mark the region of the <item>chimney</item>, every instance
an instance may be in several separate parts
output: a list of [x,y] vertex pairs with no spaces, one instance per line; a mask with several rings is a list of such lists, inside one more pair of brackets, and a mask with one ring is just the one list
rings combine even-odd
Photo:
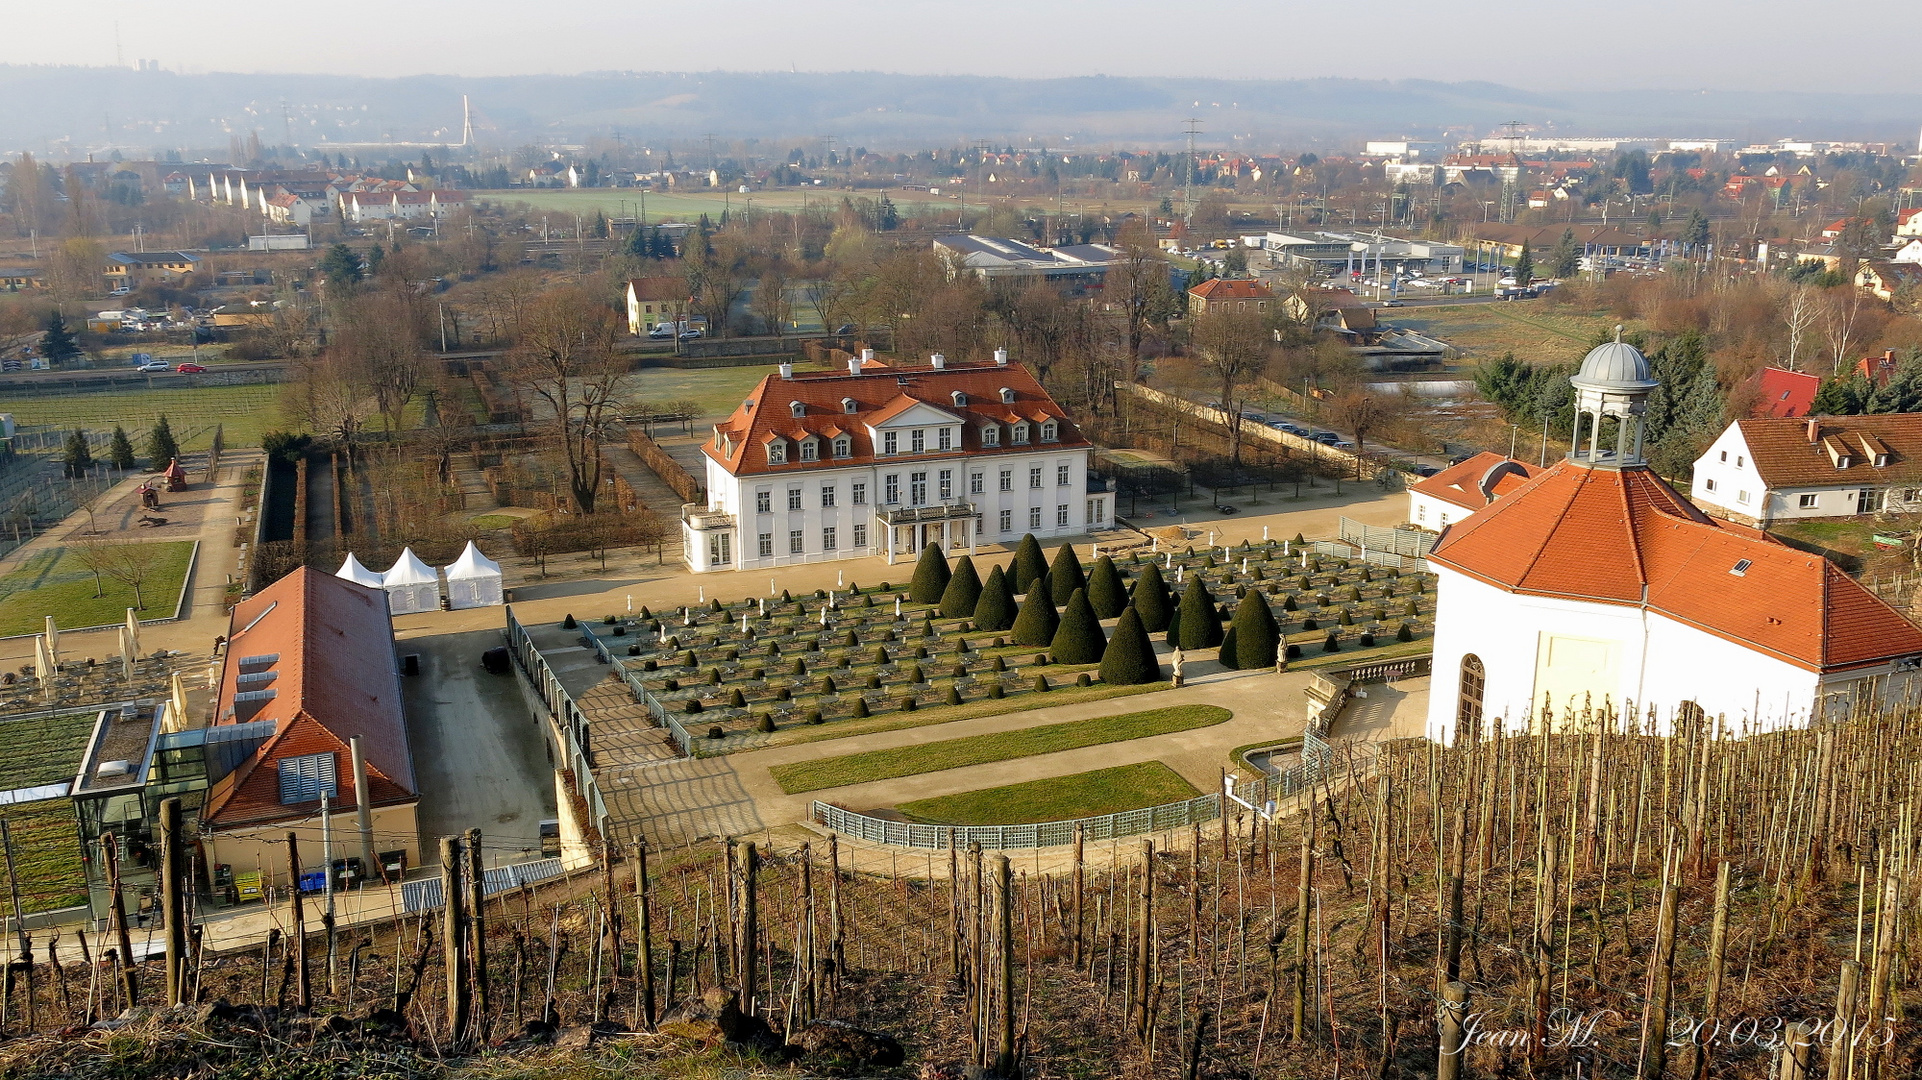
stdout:
[[793,375],[793,366],[791,362],[784,362],[778,366],[781,379],[786,380],[792,379]]
[[860,355],[860,359],[863,364],[874,359],[874,350],[871,348],[862,348]]
[[1820,442],[1820,422],[1818,418],[1812,416],[1807,420],[1806,429],[1806,435],[1809,443],[1813,445]]
[[859,357],[850,356],[847,363],[848,371],[849,375],[859,375],[861,370],[861,361]]
[[994,360],[997,366],[1006,366],[1008,363],[1008,351],[1004,348],[997,348],[994,352]]
[[945,370],[945,357],[943,353],[936,352],[931,355],[931,365],[934,370]]

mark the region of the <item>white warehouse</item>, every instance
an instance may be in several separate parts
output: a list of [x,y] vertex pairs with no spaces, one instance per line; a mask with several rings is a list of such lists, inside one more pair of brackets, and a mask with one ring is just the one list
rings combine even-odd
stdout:
[[913,557],[926,544],[971,551],[983,543],[1011,542],[1027,532],[1042,538],[1075,535],[1109,527],[1112,504],[1105,491],[1091,490],[1087,469],[1091,445],[1031,374],[998,349],[992,362],[949,364],[937,353],[926,366],[888,366],[851,359],[847,372],[796,373],[790,364],[765,379],[704,445],[708,502],[683,507],[684,558],[693,572],[757,569],[878,555]]

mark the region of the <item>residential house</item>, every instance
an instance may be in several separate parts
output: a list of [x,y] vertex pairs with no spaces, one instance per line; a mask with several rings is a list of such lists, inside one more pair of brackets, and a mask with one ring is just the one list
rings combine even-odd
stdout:
[[659,322],[678,323],[687,319],[691,308],[691,298],[686,280],[679,276],[663,275],[628,280],[626,288],[627,321],[630,334],[638,336],[645,334]]
[[467,202],[469,193],[465,191],[437,189],[430,191],[351,191],[341,195],[342,217],[357,224],[377,220],[438,220]]
[[1739,420],[1730,425],[1695,463],[1691,499],[1711,515],[1762,527],[1785,520],[1855,517],[1891,510],[1910,511],[1922,509],[1922,413]]
[[972,551],[981,543],[1013,544],[1026,532],[1043,539],[1084,534],[1110,526],[1112,506],[1104,487],[1087,477],[1091,444],[1030,372],[997,349],[993,361],[950,364],[938,353],[925,365],[881,365],[850,358],[847,372],[797,373],[788,364],[762,382],[705,443],[707,502],[682,508],[686,562],[695,572],[766,568],[884,554],[914,556],[927,544]]
[[45,287],[46,280],[44,271],[34,267],[6,266],[0,268],[0,291],[15,292],[27,289]]
[[1293,291],[1281,301],[1284,314],[1299,324],[1356,333],[1365,333],[1376,329],[1376,306],[1345,288],[1314,289],[1306,288]]
[[1854,284],[1882,301],[1894,301],[1899,295],[1913,298],[1915,291],[1922,286],[1922,264],[1904,262],[1868,261],[1861,264],[1854,277]]
[[137,253],[115,252],[106,256],[104,278],[107,288],[113,292],[125,292],[148,283],[176,284],[200,269],[200,259],[191,253],[176,251]]
[[1767,366],[1757,375],[1757,396],[1751,415],[1758,418],[1792,418],[1808,415],[1821,384],[1821,379],[1811,374]]
[[1190,288],[1187,294],[1187,309],[1189,314],[1237,312],[1242,313],[1267,313],[1274,301],[1274,294],[1258,280],[1215,278]]
[[1914,208],[1898,211],[1896,217],[1895,236],[1903,238],[1922,237],[1922,208]]
[[1408,486],[1410,523],[1425,530],[1438,531],[1490,505],[1519,488],[1541,471],[1534,466],[1493,452],[1481,452]]

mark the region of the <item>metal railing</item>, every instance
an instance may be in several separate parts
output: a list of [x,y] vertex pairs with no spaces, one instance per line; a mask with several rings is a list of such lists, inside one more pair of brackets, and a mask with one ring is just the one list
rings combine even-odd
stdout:
[[586,750],[591,726],[588,719],[570,695],[508,606],[505,613],[509,646],[522,672],[550,710],[554,725],[565,744],[562,749],[567,765],[573,772],[578,792],[587,804],[595,827],[603,837],[607,837],[610,818],[593,772],[590,758]]
[[1424,558],[1432,548],[1438,534],[1417,529],[1390,528],[1371,526],[1343,516],[1339,522],[1339,539],[1355,545],[1371,553],[1384,552],[1417,558]]
[[655,722],[667,730],[681,752],[691,757],[704,756],[697,751],[699,744],[695,738],[666,707],[618,657],[600,639],[584,622],[578,625],[584,639],[602,661],[612,667],[629,689],[635,701],[643,706]]
[[1388,551],[1360,550],[1347,542],[1333,541],[1312,541],[1307,546],[1316,554],[1352,560],[1359,559],[1370,565],[1417,573],[1425,573],[1428,567],[1426,559],[1399,555]]

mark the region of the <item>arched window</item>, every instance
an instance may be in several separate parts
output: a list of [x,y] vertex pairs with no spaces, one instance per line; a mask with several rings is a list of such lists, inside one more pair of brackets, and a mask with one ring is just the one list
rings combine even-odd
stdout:
[[1484,703],[1486,676],[1484,664],[1475,654],[1466,654],[1461,661],[1458,691],[1458,705],[1456,731],[1456,738],[1479,739]]

